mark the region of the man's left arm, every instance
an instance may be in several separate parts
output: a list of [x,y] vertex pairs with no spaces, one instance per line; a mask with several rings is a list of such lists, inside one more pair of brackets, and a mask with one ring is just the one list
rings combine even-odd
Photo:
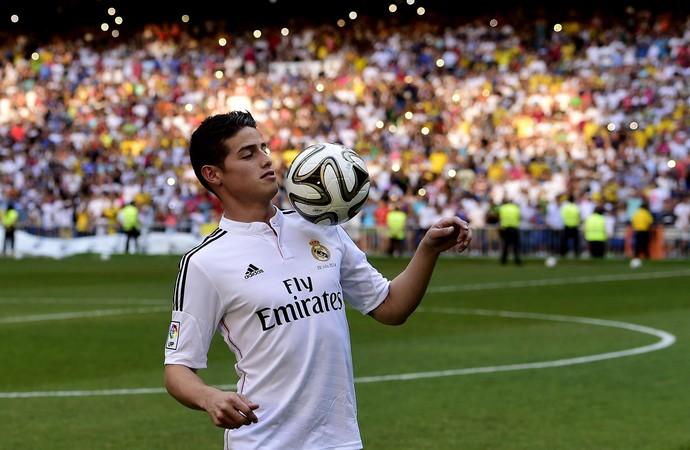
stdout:
[[429,229],[421,241],[407,267],[391,281],[388,295],[382,303],[369,313],[373,318],[382,323],[390,325],[399,325],[404,323],[420,303],[426,291],[439,255],[446,250],[453,249],[458,252],[462,252],[467,249],[472,239],[472,232],[467,223],[458,217],[452,217],[440,220]]

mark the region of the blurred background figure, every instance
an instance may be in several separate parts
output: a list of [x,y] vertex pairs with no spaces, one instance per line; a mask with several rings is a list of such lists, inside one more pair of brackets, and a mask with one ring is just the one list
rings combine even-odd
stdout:
[[571,242],[575,258],[579,257],[581,252],[580,243],[580,233],[581,215],[580,208],[575,202],[574,196],[570,194],[565,202],[563,202],[560,208],[560,211],[563,224],[563,232],[561,236],[561,242],[560,253],[561,257],[565,257],[569,251]]
[[[650,3],[648,12],[606,18],[620,34],[583,33],[593,15],[574,11],[568,31],[542,30],[538,45],[525,32],[546,18],[527,13],[480,46],[466,36],[485,34],[484,23],[445,13],[445,25],[422,16],[404,28],[390,22],[380,38],[367,37],[324,23],[303,23],[287,36],[256,39],[238,23],[236,37],[225,46],[226,57],[216,65],[217,35],[225,32],[214,9],[206,22],[175,23],[174,33],[163,31],[157,17],[135,16],[117,42],[123,51],[110,52],[111,38],[106,34],[95,40],[71,39],[47,32],[62,21],[54,20],[46,28],[27,19],[17,28],[2,28],[6,64],[2,66],[5,96],[0,96],[0,206],[12,201],[20,217],[16,228],[38,237],[106,236],[123,231],[115,213],[135,199],[144,232],[198,232],[218,205],[199,190],[185,156],[190,134],[201,118],[235,103],[266,117],[273,163],[280,179],[299,149],[318,141],[341,142],[357,150],[369,166],[372,198],[362,219],[367,253],[385,255],[388,248],[385,218],[390,200],[400,201],[409,218],[405,253],[416,247],[436,209],[461,208],[473,222],[473,252],[494,258],[501,252],[496,210],[506,195],[521,206],[521,255],[560,254],[563,229],[560,207],[571,193],[580,211],[580,226],[598,203],[610,204],[618,220],[606,249],[608,257],[623,256],[626,229],[644,197],[655,219],[650,246],[655,256],[656,229],[663,233],[665,256],[690,257],[687,195],[690,190],[690,141],[687,124],[688,23],[682,15],[669,15]],[[377,30],[379,18],[359,16],[352,26],[362,30]],[[580,253],[586,244],[582,231],[568,241],[566,252]],[[595,90],[591,80],[610,77],[610,87]],[[275,204],[287,207],[282,183]],[[421,123],[431,125],[428,136],[417,134]],[[600,119],[617,126],[611,131],[601,127]],[[621,125],[632,122],[642,125],[634,131]],[[460,109],[457,98],[447,92],[463,92]],[[112,96],[113,85],[128,94]],[[310,85],[323,85],[325,90],[304,90]],[[402,80],[399,74],[425,74]],[[382,88],[380,79],[397,80]],[[37,27],[46,34],[30,36]],[[650,75],[649,64],[660,66]],[[75,27],[69,34],[86,32]],[[612,55],[624,55],[624,63]]]
[[125,248],[124,251],[126,254],[130,253],[130,244],[133,244],[134,253],[139,253],[139,248],[138,239],[141,233],[141,224],[139,218],[139,210],[134,201],[132,202],[122,208],[118,215],[118,218],[121,224],[122,229],[126,236]]
[[499,215],[500,233],[502,245],[500,262],[504,265],[508,263],[508,254],[512,251],[515,264],[521,265],[520,246],[520,236],[519,231],[521,215],[519,206],[511,200],[507,199],[499,208]]
[[604,208],[600,206],[597,206],[592,214],[588,216],[583,225],[584,231],[584,237],[587,243],[591,257],[599,259],[604,258],[606,250],[606,246],[608,238],[607,227],[607,222],[604,216]]
[[2,224],[4,228],[3,255],[13,255],[15,247],[15,231],[18,221],[19,215],[12,203],[8,203],[7,208],[3,213],[2,218]]
[[654,224],[654,217],[649,209],[648,202],[645,200],[632,216],[631,222],[631,226],[633,230],[634,242],[634,257],[641,259],[649,259],[650,255],[650,248],[649,250],[651,228]]
[[406,234],[407,212],[403,211],[399,202],[394,202],[391,210],[389,210],[386,216],[388,244],[387,252],[388,256],[402,256],[403,253]]

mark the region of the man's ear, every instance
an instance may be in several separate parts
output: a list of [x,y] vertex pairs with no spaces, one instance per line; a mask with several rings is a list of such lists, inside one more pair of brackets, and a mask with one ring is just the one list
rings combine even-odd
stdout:
[[211,165],[204,165],[201,169],[201,173],[208,183],[214,186],[221,186],[221,169],[215,166]]

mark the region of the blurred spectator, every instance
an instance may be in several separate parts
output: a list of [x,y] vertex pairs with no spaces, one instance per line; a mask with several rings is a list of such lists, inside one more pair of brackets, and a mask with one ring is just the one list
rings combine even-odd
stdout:
[[[574,13],[570,27],[559,32],[542,27],[537,41],[529,37],[537,16],[516,16],[510,27],[490,28],[484,16],[422,17],[403,25],[364,15],[343,28],[321,23],[302,23],[290,30],[290,36],[254,39],[249,28],[238,27],[219,55],[218,36],[224,33],[222,22],[209,20],[203,28],[178,24],[172,34],[162,24],[148,24],[113,41],[106,37],[82,39],[87,30],[74,30],[73,36],[42,38],[0,30],[5,59],[2,66],[0,112],[0,203],[16,198],[20,227],[43,236],[64,236],[83,233],[82,201],[90,211],[93,233],[117,233],[116,213],[135,198],[152,228],[164,230],[167,213],[177,229],[202,230],[200,212],[208,221],[209,207],[197,199],[201,190],[185,157],[189,133],[206,116],[240,106],[265,119],[277,174],[281,174],[297,150],[316,141],[340,141],[358,150],[370,168],[372,201],[395,199],[421,213],[418,200],[464,210],[475,221],[480,210],[491,233],[492,207],[508,196],[535,209],[550,229],[559,230],[549,206],[565,191],[580,194],[582,220],[588,216],[595,200],[628,206],[627,217],[617,223],[628,223],[645,195],[654,213],[668,198],[675,203],[688,192],[690,173],[687,102],[690,78],[687,49],[690,45],[690,24],[682,14],[670,18],[650,6],[624,17],[595,15],[611,32],[586,33],[593,17]],[[377,236],[373,251],[385,251],[384,236]],[[458,201],[471,197],[477,201],[476,210]],[[654,42],[654,53],[639,50],[644,42]],[[524,218],[534,225],[543,223],[539,215]],[[285,206],[283,193],[278,193],[276,204]],[[150,223],[158,212],[161,221]],[[433,64],[443,58],[445,67]]]
[[436,223],[442,216],[443,209],[441,205],[435,202],[430,202],[419,209],[418,218],[418,228],[415,239],[417,244],[434,223]]
[[604,215],[604,208],[601,206],[597,206],[592,214],[589,215],[585,220],[583,224],[584,238],[587,243],[591,257],[598,259],[604,258],[606,251],[606,246],[608,239],[607,224]]
[[15,247],[15,232],[19,215],[12,203],[8,203],[6,209],[2,214],[2,224],[4,228],[3,255],[14,255]]
[[141,225],[139,215],[139,209],[133,201],[121,209],[118,215],[118,219],[121,225],[123,231],[126,237],[124,252],[126,254],[130,253],[130,244],[134,245],[133,246],[134,253],[139,253],[139,237],[141,233]]
[[552,198],[547,202],[545,216],[545,223],[548,233],[548,241],[547,246],[550,254],[559,254],[561,251],[561,242],[563,231],[563,220],[561,216],[560,207],[556,198]]
[[648,259],[650,256],[650,240],[651,228],[654,224],[654,219],[649,209],[647,201],[643,201],[641,205],[633,215],[631,222],[634,238],[634,257],[642,259],[644,258]]
[[81,202],[78,206],[75,215],[75,225],[74,225],[76,237],[88,236],[93,234],[93,226],[91,213],[87,207],[86,202]]
[[683,254],[686,254],[689,248],[690,238],[690,194],[685,193],[674,207],[674,215],[676,219],[674,225],[678,238],[676,249]]
[[386,219],[387,227],[388,248],[387,251],[388,256],[402,256],[404,252],[404,245],[406,236],[407,214],[403,211],[399,202],[393,202],[391,209],[388,211]]
[[375,251],[382,254],[386,252],[388,248],[387,229],[387,217],[390,207],[386,198],[382,198],[377,201],[376,206],[373,212],[375,222],[376,232]]
[[580,208],[575,202],[574,195],[570,194],[565,201],[561,204],[560,209],[561,218],[563,223],[563,231],[561,237],[560,256],[564,258],[572,247],[575,258],[580,257],[580,235],[581,213]]
[[520,232],[521,214],[520,207],[513,200],[506,199],[503,204],[499,207],[499,214],[500,232],[502,244],[500,263],[504,265],[508,263],[508,254],[512,252],[514,262],[517,266],[521,264]]

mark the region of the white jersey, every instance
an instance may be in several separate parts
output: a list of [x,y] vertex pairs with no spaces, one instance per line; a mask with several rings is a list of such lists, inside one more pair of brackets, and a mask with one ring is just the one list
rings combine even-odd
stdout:
[[218,228],[198,246],[182,257],[175,288],[172,321],[165,351],[165,364],[178,364],[199,370],[207,366],[207,353],[215,331],[219,332],[236,357],[235,369],[239,377],[236,389],[261,406],[256,412],[258,423],[225,432],[225,449],[361,449],[362,445],[358,424],[350,339],[345,303],[365,315],[375,308],[387,297],[390,282],[368,263],[365,255],[352,241],[340,226],[313,225],[292,212],[277,211],[269,225],[263,222],[241,223],[222,218]]

